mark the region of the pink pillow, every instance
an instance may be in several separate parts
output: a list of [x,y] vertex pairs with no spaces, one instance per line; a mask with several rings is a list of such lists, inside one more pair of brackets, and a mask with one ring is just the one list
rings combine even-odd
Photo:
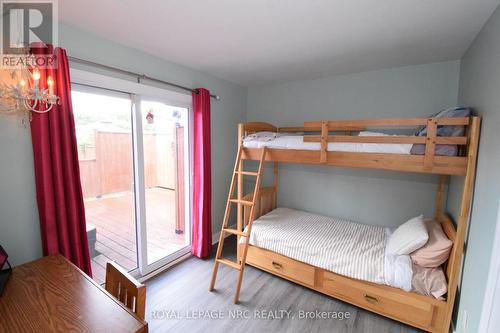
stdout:
[[452,245],[453,245],[452,241],[447,238],[441,227],[440,223],[433,220],[426,220],[426,226],[429,237],[427,242],[424,246],[410,254],[413,263],[423,267],[437,267],[443,264],[448,259]]
[[447,293],[447,284],[445,276],[443,271],[441,267],[435,268],[430,268],[422,267],[417,265],[413,265],[412,290],[413,291],[426,296],[432,296],[441,301],[445,298],[441,297]]

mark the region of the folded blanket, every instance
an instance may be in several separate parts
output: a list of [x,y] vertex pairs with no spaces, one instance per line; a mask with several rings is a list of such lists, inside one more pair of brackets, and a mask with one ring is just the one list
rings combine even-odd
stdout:
[[279,134],[275,132],[259,132],[251,134],[250,134],[244,137],[243,140],[245,142],[249,141],[253,141],[264,142],[271,141],[278,137]]

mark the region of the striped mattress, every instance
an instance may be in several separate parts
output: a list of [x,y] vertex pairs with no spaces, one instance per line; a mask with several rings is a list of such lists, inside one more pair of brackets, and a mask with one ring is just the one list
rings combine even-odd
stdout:
[[287,208],[278,208],[254,221],[250,238],[250,244],[278,253],[299,261],[304,262],[351,278],[384,284],[384,259],[387,236],[386,228],[356,223],[342,219],[323,216]]

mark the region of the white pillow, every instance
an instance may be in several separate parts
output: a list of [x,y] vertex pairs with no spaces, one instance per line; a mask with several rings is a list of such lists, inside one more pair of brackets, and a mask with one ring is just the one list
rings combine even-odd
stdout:
[[395,255],[406,255],[417,250],[426,244],[428,240],[428,234],[424,220],[423,215],[411,219],[398,227],[390,237],[387,246],[388,253]]

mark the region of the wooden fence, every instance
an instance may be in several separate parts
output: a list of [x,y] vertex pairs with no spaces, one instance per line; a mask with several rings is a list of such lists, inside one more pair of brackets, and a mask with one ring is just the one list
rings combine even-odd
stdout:
[[[83,194],[85,198],[98,197],[108,194],[123,192],[133,190],[133,169],[132,138],[130,133],[108,132],[95,131],[95,145],[88,147],[83,151],[79,151],[79,162]],[[183,142],[178,142],[178,138],[182,140],[183,136],[176,133],[183,129],[172,126],[172,129],[165,133],[159,134],[144,134],[145,183],[147,188],[160,187],[174,189],[178,188],[177,168],[185,166],[178,164],[177,154],[178,146],[183,149]]]

